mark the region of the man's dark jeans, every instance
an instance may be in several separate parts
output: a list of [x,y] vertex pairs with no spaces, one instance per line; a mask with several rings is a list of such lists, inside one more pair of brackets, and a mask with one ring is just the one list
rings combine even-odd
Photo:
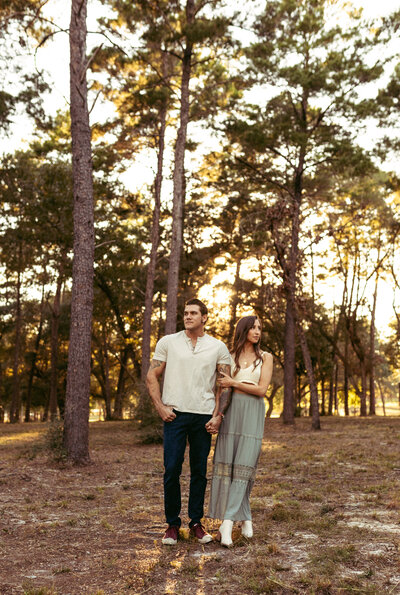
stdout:
[[211,444],[211,435],[205,430],[205,424],[211,419],[211,415],[207,415],[181,412],[174,410],[176,417],[173,421],[164,423],[164,499],[166,520],[168,524],[180,527],[181,523],[180,515],[181,507],[181,500],[180,477],[187,440],[189,444],[190,476],[190,487],[188,507],[188,513],[190,520],[189,527],[200,521],[204,513],[204,500],[207,481],[206,475],[207,469],[207,460]]

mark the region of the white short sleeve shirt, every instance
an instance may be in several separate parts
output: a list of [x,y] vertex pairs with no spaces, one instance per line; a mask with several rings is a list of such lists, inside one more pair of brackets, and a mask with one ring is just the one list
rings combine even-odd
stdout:
[[212,414],[215,406],[215,395],[214,391],[216,379],[216,364],[231,364],[229,351],[223,342],[206,334],[198,338],[194,350],[190,339],[183,330],[174,334],[167,335],[158,341],[153,357],[154,360],[166,362],[162,398],[163,404],[171,406],[178,411],[203,414]]

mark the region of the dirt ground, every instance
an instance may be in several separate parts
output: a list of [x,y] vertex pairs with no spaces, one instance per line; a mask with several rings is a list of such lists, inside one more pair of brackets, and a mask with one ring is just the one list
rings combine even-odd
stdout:
[[[165,527],[162,511],[162,445],[141,445],[140,433],[131,422],[91,423],[91,453],[93,464],[83,468],[75,468],[51,461],[42,443],[48,427],[43,424],[0,425],[0,594],[41,595],[194,594],[344,594],[400,594],[400,417],[365,419],[336,417],[322,420],[323,431],[312,432],[309,419],[298,419],[294,427],[284,427],[279,419],[266,420],[262,455],[252,499],[255,534],[253,540],[244,540],[236,528],[234,548],[228,550],[215,543],[202,546],[189,538],[187,529],[183,528],[178,546],[162,546],[160,540]],[[183,515],[186,521],[188,469],[185,463],[182,481],[184,498]],[[205,519],[206,526],[215,535],[219,523]]]

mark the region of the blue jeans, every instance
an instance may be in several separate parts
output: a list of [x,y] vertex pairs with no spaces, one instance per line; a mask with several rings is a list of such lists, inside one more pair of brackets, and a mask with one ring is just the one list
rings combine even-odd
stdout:
[[205,424],[211,419],[211,415],[198,414],[181,412],[174,410],[176,417],[172,422],[164,422],[164,500],[166,520],[169,525],[181,526],[180,512],[181,508],[181,497],[180,478],[187,440],[189,444],[190,478],[190,487],[188,507],[189,523],[190,527],[201,520],[204,514],[204,500],[207,481],[207,461],[211,444],[211,435],[205,430]]

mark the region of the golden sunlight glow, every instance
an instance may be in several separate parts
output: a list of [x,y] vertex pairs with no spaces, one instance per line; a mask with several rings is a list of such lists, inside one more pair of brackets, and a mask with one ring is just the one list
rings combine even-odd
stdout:
[[14,443],[19,442],[32,441],[37,440],[41,433],[42,432],[36,431],[38,432],[29,432],[13,434],[6,435],[0,438],[0,445],[7,444],[5,443],[12,442]]

